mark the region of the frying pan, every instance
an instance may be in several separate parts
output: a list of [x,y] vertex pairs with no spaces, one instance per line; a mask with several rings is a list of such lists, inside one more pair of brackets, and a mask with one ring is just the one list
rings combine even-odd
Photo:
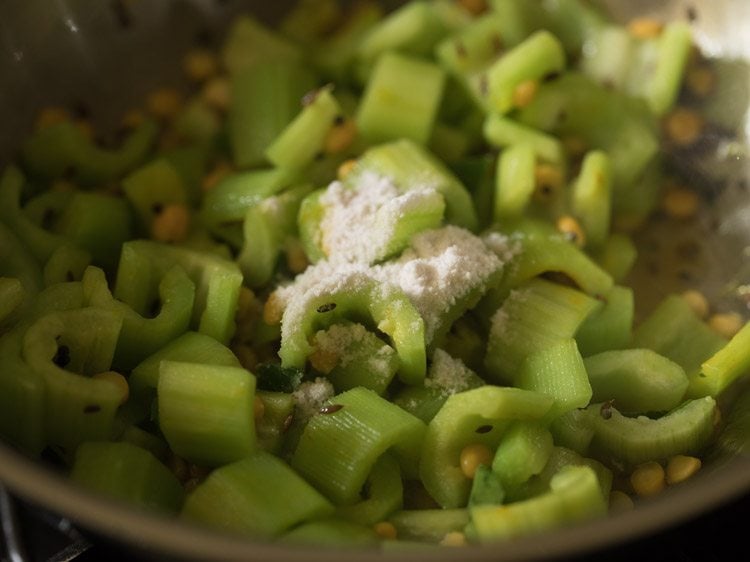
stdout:
[[[165,0],[146,2],[113,0],[3,0],[0,15],[0,166],[12,160],[19,141],[30,131],[34,115],[43,105],[71,103],[85,106],[101,129],[114,128],[118,116],[138,103],[150,89],[163,84],[180,85],[179,59],[198,36],[205,40],[218,36],[236,12],[249,9],[272,22],[291,2],[244,2],[232,0]],[[641,243],[658,236],[662,243],[658,272],[640,260],[633,278],[639,300],[646,308],[669,291],[698,286],[720,310],[744,307],[738,296],[743,285],[750,284],[750,170],[747,159],[750,80],[746,62],[750,57],[750,3],[745,0],[601,0],[615,17],[623,22],[635,15],[690,20],[702,52],[715,61],[721,87],[706,112],[717,127],[709,130],[701,151],[670,154],[673,167],[691,182],[711,204],[700,219],[683,228],[652,226],[641,237]],[[384,558],[376,552],[345,552],[268,544],[225,535],[136,510],[79,489],[58,474],[26,458],[0,441],[0,482],[19,497],[67,517],[96,534],[160,558],[282,561],[293,560],[362,562]],[[636,510],[503,545],[388,554],[394,560],[519,560],[570,556],[606,546],[611,547],[678,524],[729,501],[750,494],[750,457],[718,454],[692,480],[639,504]],[[691,264],[667,256],[687,239],[701,246]]]

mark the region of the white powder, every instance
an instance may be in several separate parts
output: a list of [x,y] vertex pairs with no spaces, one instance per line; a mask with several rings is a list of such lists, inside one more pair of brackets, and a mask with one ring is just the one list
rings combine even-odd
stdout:
[[325,402],[335,394],[333,386],[327,379],[320,377],[311,382],[302,382],[292,394],[296,404],[295,416],[298,420],[303,421],[308,419],[315,415],[321,408]]
[[429,375],[425,382],[425,387],[439,389],[443,394],[447,396],[461,392],[469,389],[469,383],[470,377],[475,374],[459,359],[454,358],[444,351],[440,349],[436,349],[434,353]]
[[267,213],[271,214],[275,217],[279,217],[284,210],[284,208],[278,196],[273,196],[263,199],[259,204],[260,208]]
[[[368,376],[380,382],[387,382],[393,375],[391,368],[395,350],[376,336],[368,332],[367,328],[361,324],[354,323],[352,324],[334,324],[326,330],[320,330],[315,334],[313,344],[318,352],[325,356],[334,357],[338,367],[345,368],[353,362],[364,367]],[[377,339],[377,347],[373,354],[369,346],[365,349],[356,345],[368,337]]]
[[295,278],[293,283],[278,288],[271,294],[275,305],[280,308],[282,312],[289,306],[292,301],[300,298],[305,295],[313,296],[313,289],[316,293],[321,293],[321,286],[335,284],[343,286],[347,278],[362,275],[369,276],[369,268],[364,264],[333,263],[327,260],[323,260],[309,267]]
[[314,344],[317,349],[325,354],[329,354],[338,357],[338,366],[345,367],[357,356],[346,352],[350,350],[352,345],[362,341],[367,336],[367,329],[361,324],[356,323],[347,325],[337,324],[332,325],[326,330],[321,330],[316,333],[314,337]]
[[[491,319],[491,332],[492,336],[502,337],[505,333],[508,320],[508,315],[506,311],[501,307],[494,313]],[[497,339],[492,337],[489,339]]]
[[372,376],[382,380],[386,379],[392,375],[391,366],[391,360],[395,354],[395,350],[385,343],[377,352],[377,353],[369,358],[366,364]]
[[510,292],[504,303],[494,314],[491,319],[491,327],[490,338],[492,342],[503,338],[509,328],[509,324],[515,324],[509,321],[510,317],[508,311],[508,307],[514,307],[518,304],[527,300],[530,289],[515,289]]
[[282,294],[276,293],[277,304],[285,307],[282,319],[281,341],[290,336],[292,331],[300,328],[306,315],[320,298],[339,293],[355,294],[371,287],[373,279],[366,267],[360,264],[342,264],[337,267],[327,262],[322,262],[309,268],[295,280],[295,283],[284,288]]
[[326,210],[320,225],[321,238],[320,243],[329,260],[333,262],[357,262],[370,264],[384,257],[399,221],[422,208],[427,208],[435,205],[435,200],[442,201],[442,197],[433,187],[421,187],[401,193],[389,179],[370,173],[364,173],[359,179],[358,184],[352,188],[346,187],[340,182],[333,182],[321,197],[320,202]]
[[503,263],[479,237],[464,229],[450,225],[415,235],[409,248],[397,260],[380,265],[370,266],[360,263],[343,263],[325,260],[310,267],[290,285],[279,289],[274,294],[274,304],[283,310],[282,329],[282,340],[298,327],[316,299],[342,291],[353,293],[377,283],[385,299],[392,290],[399,289],[406,294],[424,321],[426,342],[430,342],[444,315],[458,301],[473,291],[484,287],[489,277],[501,268]]
[[523,244],[519,239],[502,234],[498,232],[490,232],[483,235],[482,239],[489,249],[491,249],[495,254],[503,263],[507,263],[514,259],[523,249]]
[[442,228],[420,233],[414,237],[411,245],[396,262],[383,265],[379,270],[378,277],[399,286],[409,298],[424,320],[426,340],[431,340],[444,314],[459,300],[486,283],[489,277],[503,266],[501,260],[487,248],[482,240],[466,230],[455,226],[446,226]]

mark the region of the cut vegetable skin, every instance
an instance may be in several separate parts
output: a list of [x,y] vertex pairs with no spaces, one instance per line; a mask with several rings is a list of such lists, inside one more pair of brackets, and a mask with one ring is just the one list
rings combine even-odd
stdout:
[[264,163],[266,149],[293,119],[300,110],[302,97],[316,86],[315,80],[308,66],[298,62],[286,60],[275,62],[264,60],[234,73],[231,78],[231,102],[228,118],[228,128],[234,163],[240,168],[256,167]]
[[25,453],[34,457],[38,456],[46,445],[45,420],[45,383],[41,374],[31,369],[21,356],[22,341],[19,333],[9,333],[0,337],[0,357],[2,364],[0,371],[0,430],[4,439]]
[[260,418],[256,418],[256,428],[258,447],[263,450],[273,454],[279,455],[282,450],[283,441],[286,432],[287,420],[294,415],[295,401],[291,394],[283,392],[275,392],[256,390],[256,403],[260,400],[263,405],[263,414]]
[[708,443],[713,435],[716,406],[715,400],[709,396],[687,402],[677,409],[658,419],[650,419],[643,416],[636,418],[628,418],[619,413],[615,408],[609,408],[610,416],[606,419],[601,416],[597,417],[591,451],[597,453],[598,458],[611,458],[627,465],[633,466],[647,461],[666,459],[678,454],[697,455]]
[[495,147],[502,148],[510,146],[526,144],[532,147],[537,157],[548,162],[557,163],[564,163],[565,159],[563,146],[560,140],[537,129],[523,125],[507,117],[492,112],[486,119],[483,126],[483,134],[486,141]]
[[546,347],[534,352],[527,356],[522,365],[519,376],[516,382],[518,387],[537,392],[551,397],[556,401],[545,419],[553,420],[566,413],[577,408],[582,408],[588,405],[592,396],[592,390],[586,368],[577,347],[575,340],[571,339],[562,339]]
[[355,167],[346,178],[345,184],[355,186],[363,174],[370,173],[388,178],[403,192],[416,186],[430,186],[443,195],[446,204],[445,217],[447,222],[473,231],[477,229],[478,221],[471,197],[466,188],[446,166],[425,149],[413,141],[403,139],[374,147],[367,150],[357,162]]
[[559,446],[554,446],[550,454],[549,458],[541,473],[533,477],[522,485],[508,489],[508,494],[507,504],[534,498],[547,493],[551,490],[551,481],[558,473],[566,467],[577,466],[583,466],[591,468],[596,475],[602,498],[609,498],[613,479],[612,471],[595,459],[584,457],[572,450]]
[[393,450],[405,474],[414,475],[425,429],[423,422],[370,391],[360,387],[338,395],[329,400],[321,412],[310,420],[304,431],[291,461],[292,467],[339,506],[358,502],[361,489],[378,458],[388,450]]
[[404,388],[392,399],[394,403],[421,419],[427,424],[431,421],[448,398],[455,393],[480,387],[486,384],[478,375],[466,366],[460,359],[452,357],[441,349],[436,349],[433,355],[432,360],[424,386],[412,386]]
[[479,388],[456,394],[449,398],[429,424],[424,440],[419,469],[423,484],[432,497],[444,508],[455,508],[465,506],[469,496],[471,483],[459,466],[460,451],[467,445],[477,443],[485,444],[492,449],[497,445],[511,420],[533,420],[542,418],[550,409],[553,400],[538,393],[514,388],[484,386]]
[[617,285],[613,287],[604,298],[604,302],[600,308],[592,313],[581,325],[576,332],[575,337],[580,352],[585,357],[606,351],[625,348],[630,344],[634,313],[634,297],[632,288]]
[[100,185],[117,179],[140,164],[146,156],[158,134],[157,124],[150,120],[144,120],[139,126],[132,130],[120,147],[112,150],[103,148],[93,142],[72,121],[66,121],[41,129],[26,142],[22,149],[24,165],[31,171],[32,175],[47,179],[59,178],[70,172],[76,181],[86,186]]
[[593,252],[593,256],[602,269],[610,275],[616,283],[621,283],[625,280],[635,264],[638,255],[638,251],[632,239],[627,235],[619,233],[613,233],[605,242],[602,248],[595,252]]
[[628,72],[635,45],[635,40],[625,27],[620,25],[605,25],[593,34],[590,39],[592,48],[582,50],[580,68],[584,73],[603,85],[609,85],[615,89],[622,90],[626,87]]
[[82,280],[85,269],[91,265],[91,256],[88,252],[73,245],[64,245],[57,248],[49,258],[44,266],[43,271],[44,285],[48,287],[56,284]]
[[266,156],[271,163],[283,169],[301,170],[311,163],[318,154],[323,151],[326,136],[335,122],[336,118],[342,115],[341,107],[333,95],[331,86],[318,91],[310,104],[303,108],[300,114],[288,125],[277,139],[266,149]]
[[233,75],[253,66],[267,62],[279,64],[302,61],[302,52],[294,45],[250,16],[243,16],[236,19],[231,28],[225,42],[222,57],[225,66]]
[[555,443],[560,446],[570,449],[582,455],[587,454],[595,429],[596,417],[600,415],[599,409],[595,408],[585,408],[572,410],[558,417],[551,423],[550,428]]
[[462,532],[469,521],[469,512],[465,509],[422,509],[418,510],[406,510],[397,512],[388,519],[396,528],[399,539],[436,543],[443,539],[449,532]]
[[[18,237],[14,234],[12,230],[4,224],[2,216],[0,214],[0,275],[17,279],[28,297],[35,296],[43,286],[42,272],[36,259],[26,248]],[[7,184],[0,180],[0,194]],[[27,302],[31,305],[31,299]]]
[[606,16],[599,11],[598,7],[584,0],[549,0],[540,2],[543,15],[538,19],[544,22],[544,26],[560,39],[567,53],[575,56],[580,54],[584,47],[607,22]]
[[562,71],[565,66],[565,54],[559,40],[547,31],[539,31],[506,53],[487,70],[488,89],[487,94],[487,103],[490,110],[503,114],[511,110],[514,104],[513,99],[514,91],[518,85],[525,81],[534,80],[539,81],[547,75]]
[[684,398],[688,383],[688,379],[682,367],[650,350],[642,349],[629,349],[608,351],[589,357],[584,360],[593,393],[591,399],[595,402],[613,401],[619,411],[631,414],[640,414],[668,411],[678,406]]
[[165,360],[212,365],[239,367],[239,361],[231,350],[209,336],[190,331],[185,333],[164,346],[137,365],[132,371],[129,378],[129,383],[133,392],[137,394],[142,392],[155,391],[158,385],[160,363]]
[[313,361],[333,385],[337,393],[360,386],[373,391],[382,396],[385,392],[398,369],[399,361],[394,349],[360,324],[335,324],[326,330],[316,333],[314,341],[316,349],[313,357],[317,357],[319,361]]
[[181,485],[173,473],[148,451],[130,443],[122,442],[87,442],[77,448],[73,467],[70,476],[73,481],[93,491],[154,511],[173,514],[178,512],[182,505],[184,493]]
[[632,347],[650,349],[681,365],[689,377],[693,378],[699,371],[702,364],[726,345],[726,340],[700,320],[686,300],[677,295],[669,295],[657,307],[636,329],[633,335]]
[[356,55],[357,48],[369,30],[373,28],[381,19],[383,15],[383,8],[375,2],[364,2],[353,5],[345,22],[339,26],[337,30],[318,45],[313,55],[313,61],[323,74],[341,82],[345,82],[351,78],[349,74]]
[[[590,148],[605,150],[611,159],[613,183],[613,208],[616,214],[621,205],[645,205],[634,193],[649,165],[658,160],[659,144],[655,119],[643,102],[620,93],[607,90],[586,77],[575,72],[567,72],[557,79],[541,84],[533,100],[515,115],[523,125],[540,128],[546,132],[564,136],[572,135],[583,139]],[[652,210],[653,202],[649,197],[645,197],[645,203],[649,204],[648,211]],[[653,195],[653,190],[649,189],[641,195]]]
[[433,47],[442,37],[446,30],[434,7],[434,3],[421,0],[408,3],[390,14],[376,25],[371,28],[361,42],[357,51],[358,58],[364,71],[368,71],[371,63],[384,53],[395,51],[420,56],[426,55],[432,51]]
[[[544,223],[530,221],[517,230],[511,225],[504,232],[507,238],[505,246],[509,255],[503,271],[503,276],[498,286],[489,292],[485,301],[489,312],[496,310],[512,290],[519,287],[531,279],[546,273],[561,273],[572,281],[584,292],[594,297],[608,294],[614,283],[609,274],[596,264],[589,256]],[[537,232],[533,231],[540,225],[544,226]]]
[[534,475],[539,474],[546,465],[553,448],[552,434],[541,424],[533,422],[515,422],[508,429],[502,437],[492,462],[492,470],[498,477],[503,486],[512,487],[522,484]]
[[598,151],[587,153],[583,161],[580,173],[573,186],[572,201],[573,214],[581,221],[586,237],[586,246],[592,248],[601,247],[609,236],[611,213],[611,166],[609,158],[604,152]]
[[247,457],[255,450],[256,440],[253,409],[255,390],[255,377],[248,371],[242,368],[169,361],[161,361],[159,368],[159,377],[157,391],[159,414],[159,425],[173,451],[180,456],[202,466],[218,466]]
[[130,425],[125,428],[120,435],[118,441],[134,445],[151,453],[155,458],[161,462],[165,462],[168,458],[169,454],[169,446],[162,437],[148,431],[142,429],[135,425]]
[[535,172],[536,159],[532,146],[527,144],[519,144],[508,148],[502,152],[498,160],[495,192],[493,220],[500,223],[505,219],[519,217],[523,212],[530,201],[535,187]]
[[122,182],[122,187],[125,194],[135,211],[140,232],[149,238],[153,222],[159,210],[170,204],[185,204],[187,200],[187,194],[181,178],[174,167],[165,159],[158,159],[130,173]]
[[476,142],[474,135],[461,128],[440,122],[436,122],[433,128],[432,134],[428,145],[429,149],[440,159],[450,164],[458,161],[466,156]]
[[94,261],[107,270],[113,270],[117,263],[122,245],[133,236],[131,211],[124,200],[109,196],[93,193],[76,193],[71,199],[58,222],[57,230],[77,246],[89,252]]
[[691,27],[687,22],[672,22],[667,24],[657,41],[658,53],[652,75],[649,80],[642,83],[642,94],[645,98],[656,115],[663,115],[673,106],[677,97],[693,43]]
[[0,334],[4,333],[5,329],[11,322],[14,315],[26,299],[26,294],[23,285],[19,279],[1,276],[0,279]]
[[[40,272],[33,274],[31,264],[24,264],[25,260],[21,257],[28,253],[36,259],[38,263],[45,263],[54,252],[58,248],[67,242],[63,237],[47,231],[33,221],[24,211],[22,204],[22,198],[26,178],[17,167],[9,166],[0,177],[0,230],[1,247],[7,255],[5,259],[12,263],[14,268],[20,266],[27,273],[29,282],[35,277],[34,282],[41,288],[41,277]],[[16,250],[19,240],[22,245]],[[8,251],[13,246],[14,251]]]
[[479,505],[501,505],[505,497],[505,492],[502,482],[498,475],[491,467],[484,465],[479,465],[475,471],[468,503],[469,508]]
[[[36,457],[48,443],[47,426],[47,416],[55,417],[58,413],[49,411],[57,408],[56,400],[60,394],[68,390],[74,398],[80,393],[85,399],[95,395],[84,378],[82,387],[69,379],[65,370],[63,377],[53,376],[53,387],[48,391],[44,374],[24,360],[23,351],[25,334],[41,319],[56,312],[83,308],[83,293],[80,281],[58,284],[40,291],[29,305],[24,317],[7,333],[0,337],[0,354],[2,361],[0,372],[0,428],[4,437],[23,451]],[[109,437],[108,432],[111,427],[110,414],[104,413],[104,422],[95,419],[91,427],[85,426],[86,430],[92,430],[92,439],[104,439]],[[47,366],[42,356],[48,352],[49,340],[40,333],[43,337],[33,343],[34,352],[43,369]],[[75,421],[64,422],[66,414],[62,414],[60,423],[55,422],[55,431],[52,435],[57,439],[71,427],[74,436],[82,431],[75,427]],[[109,385],[95,387],[104,394],[116,390]],[[107,327],[101,326],[102,343],[111,341],[105,334]],[[79,413],[74,403],[71,407],[71,416],[77,417]],[[113,403],[123,398],[119,392],[114,392]],[[3,241],[2,234],[4,226],[0,223],[0,246]],[[88,330],[80,330],[86,333],[85,337],[92,336]],[[56,355],[55,349],[51,349],[50,356]],[[23,254],[12,254],[20,259]],[[93,412],[83,417],[90,418]],[[45,351],[41,352],[41,346],[45,346]]]
[[241,221],[244,217],[247,209],[263,200],[280,192],[292,185],[298,179],[296,172],[282,169],[267,169],[238,173],[230,175],[224,179],[216,186],[204,195],[201,206],[201,216],[209,227],[219,227],[227,223]]
[[282,460],[268,453],[257,452],[250,457],[222,467],[216,470],[188,496],[181,514],[182,519],[199,522],[211,527],[255,537],[275,537],[300,522],[332,515],[335,509],[324,497],[304,480]]
[[738,456],[746,456],[750,451],[750,390],[744,390],[736,399],[726,419],[726,424],[719,433],[715,442],[711,444],[705,459],[718,466],[734,460]]
[[[404,293],[393,287],[386,290],[369,277],[354,273],[334,285],[330,291],[324,291],[307,302],[302,315],[290,313],[288,307],[282,319],[282,340],[279,352],[283,366],[303,368],[313,349],[310,342],[317,330],[330,325],[336,320],[353,314],[370,318],[381,331],[388,335],[400,361],[399,374],[402,380],[408,384],[416,384],[424,378],[426,370],[426,356],[423,320]],[[317,310],[335,302],[335,309],[326,314],[320,314]]]
[[191,324],[197,331],[213,337],[223,343],[228,342],[235,329],[234,320],[242,277],[240,270],[235,264],[216,255],[187,248],[144,240],[137,240],[124,243],[117,275],[114,296],[131,306],[141,315],[147,315],[159,280],[173,265],[180,265],[196,285],[196,295]]
[[122,326],[118,339],[113,364],[116,368],[130,370],[147,356],[155,352],[187,330],[194,302],[195,286],[179,266],[175,266],[166,273],[159,284],[159,313],[152,318],[146,318],[138,314],[129,306],[115,299],[110,291],[103,271],[94,267],[88,267],[84,273],[82,282],[86,304],[110,310],[122,318]]
[[717,397],[731,384],[750,369],[750,323],[747,323],[728,343],[702,364],[700,372],[692,376],[688,390],[688,396],[692,397],[709,396]]
[[582,322],[597,307],[597,301],[576,290],[540,279],[534,279],[512,292],[492,318],[485,359],[488,375],[495,380],[514,381],[519,377],[523,362],[530,354],[544,349],[562,339],[572,338]]
[[535,498],[505,506],[479,506],[471,508],[471,535],[481,542],[490,542],[522,536],[600,516],[606,514],[607,506],[599,487],[596,473],[590,467],[567,467],[554,476],[551,482],[551,491]]
[[469,72],[480,70],[501,53],[503,46],[503,39],[502,35],[504,22],[501,14],[490,12],[475,20],[438,44],[435,49],[435,57],[443,67],[454,75],[460,77]]
[[91,378],[94,374],[110,370],[121,325],[121,318],[112,311],[90,307],[51,312],[43,315],[30,326],[23,336],[22,357],[27,364],[43,378],[45,386],[44,411],[47,444],[62,446],[66,451],[71,452],[82,442],[90,440],[105,440],[111,438],[115,413],[124,398],[122,389],[106,380]]
[[249,207],[245,214],[243,226],[244,243],[235,261],[243,272],[245,284],[255,288],[266,285],[272,278],[285,242],[293,238],[296,230],[296,220],[302,200],[311,192],[310,185],[301,185],[289,189],[277,195],[269,197]]
[[379,59],[368,82],[356,119],[359,130],[371,142],[380,142],[407,138],[424,145],[430,139],[445,82],[444,71],[433,64],[394,53],[387,53]]
[[312,192],[302,200],[298,213],[297,222],[299,237],[307,258],[311,263],[315,263],[326,258],[326,254],[324,250],[321,246],[321,230],[320,226],[325,214],[325,208],[320,200],[325,192],[322,188]]
[[336,0],[301,0],[293,5],[284,15],[278,26],[279,33],[295,42],[306,46],[313,45],[332,27],[338,23],[342,16],[342,11]]
[[367,496],[353,505],[339,506],[336,513],[340,517],[364,525],[373,525],[381,521],[385,521],[390,515],[401,508],[403,503],[403,483],[401,479],[401,472],[398,461],[391,454],[387,453],[380,457],[373,467],[365,485],[367,492]]

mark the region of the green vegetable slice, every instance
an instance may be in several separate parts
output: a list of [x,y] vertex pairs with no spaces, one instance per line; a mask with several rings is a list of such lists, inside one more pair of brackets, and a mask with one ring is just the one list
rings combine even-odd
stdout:
[[75,482],[93,491],[154,511],[172,514],[178,513],[182,505],[184,494],[183,488],[172,472],[148,451],[130,443],[122,442],[87,442],[78,447],[70,477]]
[[607,510],[607,505],[601,494],[596,474],[590,467],[567,467],[554,476],[550,484],[551,491],[543,495],[506,506],[478,506],[471,508],[471,535],[481,542],[505,540],[542,531],[604,515]]
[[334,514],[334,508],[330,503],[282,460],[268,453],[258,451],[250,457],[217,469],[187,497],[181,513],[183,519],[199,522],[214,528],[255,537],[275,537],[299,523]]
[[707,445],[713,434],[716,409],[716,401],[709,396],[688,402],[659,419],[651,419],[644,416],[629,418],[622,415],[614,407],[606,408],[606,416],[599,416],[596,420],[592,449],[600,455],[614,459],[628,465],[634,465],[648,461],[664,459],[680,454],[698,454]]
[[423,422],[370,391],[360,387],[335,396],[308,423],[300,439],[291,461],[292,466],[336,504],[343,505],[357,503],[363,485],[379,457],[389,450],[394,450],[402,469],[406,475],[414,475],[425,429]]
[[208,365],[170,361],[161,361],[159,368],[159,377],[157,389],[159,425],[173,452],[201,466],[218,466],[247,457],[255,450],[256,439],[253,409],[255,393],[255,377],[246,369],[217,365]]
[[476,443],[485,444],[492,449],[496,447],[511,420],[533,420],[542,418],[549,410],[553,402],[551,398],[534,392],[513,388],[484,386],[453,395],[445,403],[429,424],[425,435],[419,469],[421,479],[427,491],[443,508],[456,508],[466,506],[472,483],[464,474],[459,465],[460,453],[465,446]]

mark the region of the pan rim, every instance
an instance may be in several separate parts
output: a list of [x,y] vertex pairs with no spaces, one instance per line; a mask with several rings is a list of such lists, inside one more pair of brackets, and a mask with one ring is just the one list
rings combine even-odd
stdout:
[[[178,557],[185,560],[246,560],[254,558],[270,562],[298,559],[303,552],[306,560],[313,562],[329,562],[344,551],[348,562],[366,562],[383,559],[384,554],[377,550],[332,549],[323,547],[306,548],[280,543],[269,543],[226,534],[170,517],[156,515],[92,493],[75,485],[62,475],[32,461],[0,441],[0,480],[12,493],[25,500],[66,517],[88,530],[147,552]],[[670,490],[653,499],[641,501],[637,509],[612,515],[578,525],[508,542],[474,546],[458,549],[425,549],[424,553],[411,549],[402,553],[395,551],[387,556],[394,560],[464,560],[488,561],[548,559],[578,555],[645,537],[697,517],[750,492],[750,457],[739,456],[719,466],[710,468],[689,482]]]

